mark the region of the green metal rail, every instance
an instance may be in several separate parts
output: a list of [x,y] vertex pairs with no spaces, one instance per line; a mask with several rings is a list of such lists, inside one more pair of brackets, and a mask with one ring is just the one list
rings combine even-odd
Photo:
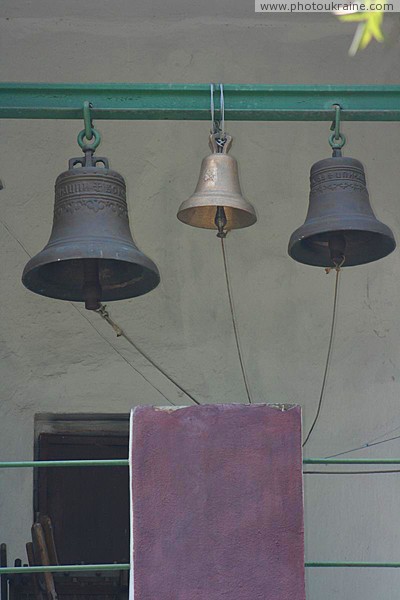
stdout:
[[[68,565],[33,566],[21,567],[0,567],[0,576],[4,574],[26,574],[48,572],[94,572],[130,570],[130,563],[125,563],[117,564],[114,563],[110,564]],[[311,562],[305,562],[305,568],[400,568],[400,562]]]
[[49,572],[94,572],[117,571],[130,569],[130,563],[125,563],[119,564],[113,563],[108,564],[68,565],[31,566],[23,567],[0,567],[0,575],[5,574],[22,574]]
[[129,466],[129,459],[113,459],[109,460],[97,459],[90,459],[88,460],[74,460],[34,461],[1,462],[0,463],[0,468],[10,468],[41,467],[85,467],[108,466],[114,467],[117,466]]
[[[0,468],[56,467],[86,467],[107,466],[111,467],[120,466],[129,466],[129,459],[90,459],[86,460],[78,460],[26,461],[0,462]],[[324,458],[304,458],[302,464],[329,465],[383,465],[400,464],[400,458],[394,459],[389,458],[377,459],[364,458],[354,459]]]
[[[118,564],[111,564],[83,565],[64,565],[21,567],[0,567],[0,575],[21,573],[26,574],[41,572],[95,572],[127,570],[131,567],[128,563]],[[84,467],[107,466],[129,466],[129,459],[100,459],[98,460],[69,460],[47,461],[34,461],[0,462],[0,468],[47,467]],[[305,562],[305,568],[400,568],[400,562]],[[400,459],[371,459],[361,458],[357,459],[321,458],[309,458],[303,460],[303,464],[323,464],[327,465],[332,464],[348,465],[389,464],[400,464]]]
[[[11,83],[0,83],[0,118],[25,119],[82,119],[84,101],[90,101],[93,106],[91,114],[94,119],[119,120],[210,120],[210,84],[120,83]],[[324,85],[313,86],[297,85],[276,85],[224,84],[225,116],[228,121],[324,121],[333,119],[332,104],[338,104],[342,107],[341,116],[342,120],[361,121],[400,121],[400,85],[364,86]],[[219,94],[215,93],[216,110],[219,105]]]
[[[89,459],[87,460],[54,460],[48,461],[44,460],[34,461],[6,461],[0,462],[0,468],[26,468],[31,467],[35,468],[42,467],[86,467],[107,466],[111,467],[120,466],[129,466],[129,459]],[[321,458],[307,458],[303,460],[303,464],[344,465],[383,465],[400,464],[400,459],[371,459],[367,458],[353,459],[339,459],[335,458],[331,459]]]

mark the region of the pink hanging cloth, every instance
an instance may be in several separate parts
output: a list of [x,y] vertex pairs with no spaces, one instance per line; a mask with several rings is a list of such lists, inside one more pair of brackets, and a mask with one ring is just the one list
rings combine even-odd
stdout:
[[301,420],[301,409],[297,406],[250,405],[231,404],[167,408],[139,406],[132,411],[130,449],[131,495],[131,581],[130,600],[305,600]]

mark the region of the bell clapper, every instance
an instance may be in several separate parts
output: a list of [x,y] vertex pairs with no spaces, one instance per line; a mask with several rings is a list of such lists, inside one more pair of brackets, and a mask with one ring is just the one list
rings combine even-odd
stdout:
[[99,280],[98,259],[84,259],[83,262],[84,277],[83,294],[86,310],[98,310],[100,307],[100,301],[102,292]]
[[225,238],[228,232],[224,231],[224,227],[225,228],[227,224],[227,220],[224,208],[223,206],[218,206],[216,212],[216,213],[214,221],[216,226],[218,230],[217,237],[221,238]]
[[341,234],[335,233],[330,236],[328,242],[331,261],[336,265],[344,261],[345,255],[346,242],[345,237]]

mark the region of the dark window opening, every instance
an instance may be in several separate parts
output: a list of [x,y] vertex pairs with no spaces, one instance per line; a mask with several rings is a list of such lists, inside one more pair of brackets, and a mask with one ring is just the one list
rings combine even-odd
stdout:
[[[35,516],[48,515],[52,522],[56,547],[60,564],[74,564],[129,563],[130,538],[129,531],[129,471],[127,467],[63,467],[36,469],[35,480]],[[129,434],[90,433],[40,433],[37,443],[37,459],[42,460],[92,459],[107,459],[128,458]]]

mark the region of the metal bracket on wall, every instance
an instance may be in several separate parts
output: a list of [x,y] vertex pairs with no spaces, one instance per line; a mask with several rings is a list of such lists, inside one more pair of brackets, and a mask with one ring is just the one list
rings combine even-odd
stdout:
[[[23,119],[81,119],[84,100],[93,103],[91,118],[98,120],[210,120],[210,84],[120,83],[0,83],[0,118]],[[341,120],[354,121],[400,121],[400,85],[362,86],[330,85],[280,85],[224,84],[225,118],[230,121],[331,121],[335,105],[341,105]]]

